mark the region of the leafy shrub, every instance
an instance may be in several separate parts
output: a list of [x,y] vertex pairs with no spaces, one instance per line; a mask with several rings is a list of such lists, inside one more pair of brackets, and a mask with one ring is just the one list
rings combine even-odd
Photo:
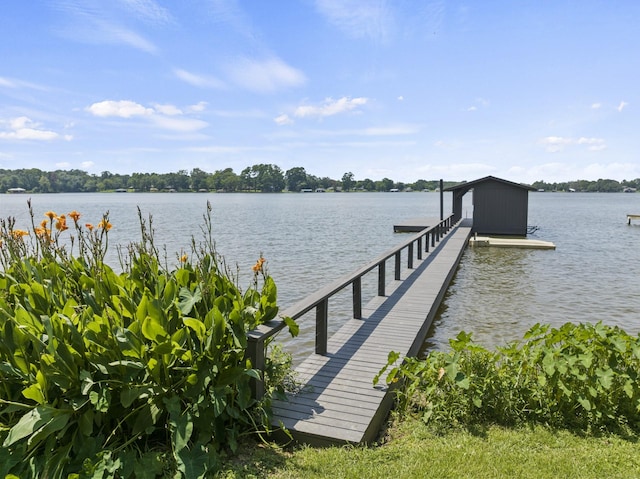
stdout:
[[640,336],[633,337],[617,327],[600,324],[566,324],[557,329],[537,324],[526,333],[522,341],[491,351],[472,343],[471,335],[463,332],[450,342],[451,352],[431,352],[425,359],[407,358],[401,366],[393,367],[399,356],[390,352],[388,365],[376,377],[375,382],[387,371],[387,383],[401,382],[396,391],[398,407],[404,413],[412,411],[420,413],[424,421],[441,425],[491,423],[506,425],[536,423],[591,432],[602,431],[640,433]]
[[[203,477],[216,466],[216,451],[224,447],[234,449],[240,436],[269,426],[269,394],[260,403],[251,397],[250,380],[260,375],[246,358],[246,331],[277,316],[276,284],[266,272],[262,256],[254,267],[252,286],[243,292],[216,252],[211,237],[211,206],[207,205],[203,244],[192,241],[190,254],[180,255],[174,268],[163,266],[150,229],[140,215],[142,239],[119,253],[124,271],[118,274],[103,261],[111,225],[106,214],[96,226],[80,224],[78,212],[67,215],[73,220],[72,235],[67,239],[67,217],[48,212],[43,223],[36,225],[31,211],[31,230],[18,230],[13,219],[0,221],[0,441],[0,478],[10,473],[23,477],[153,477],[170,475],[176,477]],[[270,364],[268,372],[282,375],[276,364]],[[282,385],[270,380],[272,392]],[[287,319],[293,335],[297,325]]]

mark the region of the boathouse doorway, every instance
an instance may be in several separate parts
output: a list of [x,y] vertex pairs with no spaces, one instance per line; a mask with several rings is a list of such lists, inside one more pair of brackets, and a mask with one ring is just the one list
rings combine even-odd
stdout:
[[536,191],[533,187],[512,182],[492,176],[488,176],[477,180],[462,183],[444,190],[452,192],[453,196],[452,202],[454,222],[462,218],[462,197],[471,190],[473,197],[473,225],[472,232],[483,235],[496,235],[527,236],[528,208],[528,191]]

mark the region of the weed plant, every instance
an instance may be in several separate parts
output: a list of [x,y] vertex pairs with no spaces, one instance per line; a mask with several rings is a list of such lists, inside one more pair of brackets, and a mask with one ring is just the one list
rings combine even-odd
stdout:
[[[207,204],[201,243],[192,238],[190,254],[180,254],[171,268],[154,243],[151,216],[147,223],[140,214],[141,240],[120,250],[121,274],[104,263],[111,225],[107,214],[95,225],[81,223],[78,211],[63,216],[49,211],[38,225],[30,205],[31,228],[18,230],[12,218],[0,222],[0,477],[82,477],[103,478],[206,477],[218,466],[218,450],[236,448],[240,437],[269,428],[269,405],[272,395],[282,390],[287,366],[286,358],[270,362],[266,371],[267,396],[258,402],[251,395],[250,381],[261,377],[246,357],[247,331],[278,316],[276,284],[266,271],[265,259],[260,257],[253,269],[252,282],[244,292],[217,252],[212,237],[211,205]],[[297,325],[286,317],[291,334],[297,334]]]
[[536,324],[524,336],[522,340],[491,351],[473,343],[471,335],[463,332],[450,341],[451,352],[431,352],[425,359],[407,358],[401,365],[395,366],[400,355],[390,352],[388,365],[375,377],[376,384],[386,372],[386,382],[396,386],[396,398],[400,414],[418,413],[426,423],[444,427],[459,425],[496,424],[505,426],[539,424],[555,428],[564,428],[590,434],[609,433],[637,435],[640,431],[640,337],[630,335],[618,327],[610,327],[600,322],[596,324],[565,324],[559,328]]

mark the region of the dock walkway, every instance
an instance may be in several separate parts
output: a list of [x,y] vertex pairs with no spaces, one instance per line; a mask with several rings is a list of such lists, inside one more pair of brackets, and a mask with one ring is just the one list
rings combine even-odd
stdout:
[[450,230],[426,256],[414,263],[413,269],[408,269],[400,280],[395,280],[386,287],[386,296],[377,296],[362,308],[362,319],[351,319],[329,339],[325,355],[313,354],[295,368],[297,381],[302,385],[299,392],[289,394],[286,401],[274,400],[274,426],[284,425],[297,441],[317,445],[348,443],[367,443],[375,440],[394,400],[382,377],[379,386],[373,387],[373,378],[387,362],[389,351],[397,351],[403,357],[417,355],[456,269],[471,233],[471,221],[464,220]]

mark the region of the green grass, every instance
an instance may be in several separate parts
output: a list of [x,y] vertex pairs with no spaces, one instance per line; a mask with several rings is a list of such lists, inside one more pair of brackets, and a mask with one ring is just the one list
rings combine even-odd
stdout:
[[472,431],[459,430],[436,434],[418,421],[411,419],[392,426],[382,444],[370,447],[350,446],[320,449],[301,447],[283,451],[263,445],[246,445],[240,455],[232,459],[217,477],[226,479],[237,478],[273,478],[278,479],[347,478],[386,479],[391,477],[404,479],[447,478],[577,478],[581,479],[622,478],[640,478],[640,446],[635,439],[624,439],[616,436],[586,437],[577,435],[565,430],[555,431],[539,426],[529,429],[509,429],[493,426]]

